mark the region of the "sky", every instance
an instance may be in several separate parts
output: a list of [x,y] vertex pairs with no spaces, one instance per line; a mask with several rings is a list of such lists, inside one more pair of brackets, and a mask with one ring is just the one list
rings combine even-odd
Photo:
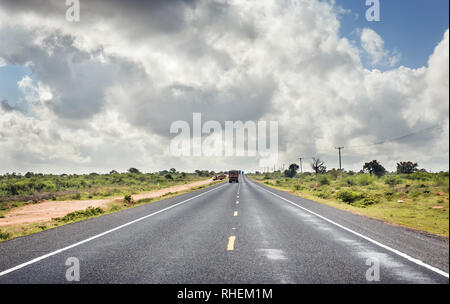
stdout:
[[[380,0],[380,21],[366,21],[366,0],[248,0],[207,0],[137,1],[101,0],[81,1],[80,22],[68,22],[64,0],[1,0],[0,5],[0,173],[10,172],[79,173],[121,171],[134,167],[150,172],[171,168],[187,171],[241,169],[247,171],[263,170],[267,166],[279,168],[304,158],[304,169],[310,170],[308,163],[314,157],[323,159],[329,169],[338,167],[337,146],[343,146],[343,168],[360,171],[366,161],[377,159],[389,170],[394,170],[397,162],[409,160],[419,163],[419,167],[434,171],[449,170],[449,143],[448,0]],[[214,120],[223,125],[225,121],[278,121],[278,154],[269,156],[179,156],[172,153],[170,147],[176,135],[170,132],[171,123],[184,120],[192,127],[193,113],[201,113],[202,121]]]
[[432,53],[435,47],[442,39],[442,34],[448,29],[449,19],[449,2],[441,0],[434,1],[412,0],[380,1],[380,22],[373,22],[369,23],[365,18],[365,12],[368,6],[360,4],[365,1],[353,0],[339,0],[336,2],[345,9],[352,11],[343,16],[341,20],[341,35],[350,39],[359,40],[358,31],[363,28],[369,27],[375,31],[383,38],[386,49],[397,50],[403,55],[395,67],[403,65],[412,68],[419,68],[426,65],[429,57]]

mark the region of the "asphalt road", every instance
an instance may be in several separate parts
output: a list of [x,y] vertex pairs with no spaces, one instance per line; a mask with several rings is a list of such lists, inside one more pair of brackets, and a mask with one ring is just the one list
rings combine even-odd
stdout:
[[70,257],[78,258],[80,269],[80,283],[371,283],[449,283],[449,248],[448,239],[436,237],[352,214],[259,185],[245,177],[239,184],[222,184],[157,202],[0,243],[0,283],[68,283],[66,273],[73,264],[65,264]]

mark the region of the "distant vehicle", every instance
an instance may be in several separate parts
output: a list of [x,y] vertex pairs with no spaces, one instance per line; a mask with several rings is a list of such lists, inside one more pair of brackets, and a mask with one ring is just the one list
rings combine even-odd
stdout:
[[235,182],[238,183],[239,181],[239,171],[235,170],[230,170],[229,173],[229,183]]
[[216,180],[222,180],[226,178],[226,175],[224,174],[220,174],[222,175],[217,175],[213,177],[214,182]]

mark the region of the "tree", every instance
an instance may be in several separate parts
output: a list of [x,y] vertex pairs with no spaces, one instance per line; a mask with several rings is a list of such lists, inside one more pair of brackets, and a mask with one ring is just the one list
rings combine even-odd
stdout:
[[397,173],[402,174],[411,174],[417,171],[418,171],[418,164],[410,161],[407,161],[403,162],[397,163]]
[[298,165],[294,163],[295,164],[291,164],[288,169],[284,171],[284,175],[287,177],[292,178],[296,176],[297,172],[297,171],[299,168],[299,166]]
[[172,168],[168,171],[173,174],[176,173],[176,169],[174,168]]
[[380,178],[382,176],[386,173],[386,169],[376,160],[371,160],[373,161],[367,162],[365,163],[363,167],[363,172],[369,172],[371,176],[373,174]]
[[111,170],[109,174],[116,174],[119,173],[115,170]]
[[321,161],[318,157],[317,159],[313,157],[313,162],[312,160],[311,166],[315,173],[317,174],[321,174],[326,173],[326,166],[325,166],[323,161]]
[[141,172],[137,169],[135,168],[132,168],[128,169],[128,172],[131,173],[139,173]]

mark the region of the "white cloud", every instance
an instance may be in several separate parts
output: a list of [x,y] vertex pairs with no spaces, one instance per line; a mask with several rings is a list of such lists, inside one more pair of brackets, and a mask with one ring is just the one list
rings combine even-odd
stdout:
[[370,60],[371,65],[382,65],[395,66],[399,61],[401,57],[400,53],[396,51],[388,52],[390,51],[385,50],[384,41],[380,35],[379,35],[373,30],[369,28],[364,28],[361,32],[360,38],[362,47],[368,55]]
[[[10,2],[11,7],[0,10],[0,54],[6,61],[29,66],[33,78],[25,78],[19,83],[30,106],[26,112],[0,109],[0,148],[3,152],[0,161],[9,165],[2,170],[47,170],[68,171],[124,169],[134,166],[148,171],[171,167],[184,170],[241,168],[257,170],[258,160],[247,158],[174,158],[169,155],[170,123],[176,120],[191,120],[193,112],[201,112],[204,120],[278,120],[280,128],[280,163],[295,162],[300,155],[305,157],[320,156],[326,160],[329,167],[337,166],[334,145],[344,145],[344,164],[347,169],[359,169],[364,161],[377,159],[392,169],[396,161],[409,159],[434,169],[448,169],[448,31],[430,59],[427,67],[416,69],[401,67],[384,72],[364,68],[359,49],[346,39],[339,36],[339,19],[333,6],[323,1],[297,1],[294,7],[287,1],[236,1],[231,2],[213,1],[177,2],[172,6],[166,3],[151,12],[155,16],[164,16],[168,9],[174,18],[173,24],[166,23],[156,24],[143,17],[142,12],[126,8],[115,18],[106,18],[123,4],[113,0],[110,7],[99,1],[88,2],[80,24],[71,24],[49,8],[46,14],[14,11],[17,2]],[[395,66],[398,54],[385,50],[383,39],[372,30],[364,29],[361,35],[361,43],[374,65]],[[436,130],[401,141],[366,147],[361,146],[432,127],[436,124],[444,125],[443,131]]]

